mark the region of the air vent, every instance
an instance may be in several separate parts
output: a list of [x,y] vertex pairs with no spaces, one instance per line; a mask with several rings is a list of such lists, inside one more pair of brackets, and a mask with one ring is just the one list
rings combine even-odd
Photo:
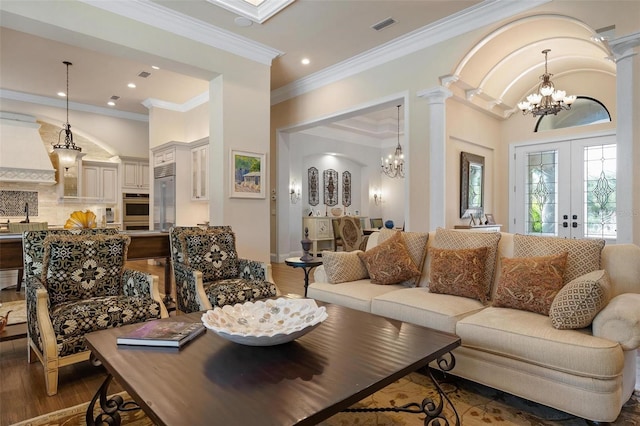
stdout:
[[115,101],[120,99],[120,96],[114,95],[110,97],[110,99]]
[[391,17],[389,17],[371,26],[374,30],[379,31],[397,22]]
[[142,71],[137,75],[142,78],[146,78],[150,76],[151,74],[151,73],[144,71]]

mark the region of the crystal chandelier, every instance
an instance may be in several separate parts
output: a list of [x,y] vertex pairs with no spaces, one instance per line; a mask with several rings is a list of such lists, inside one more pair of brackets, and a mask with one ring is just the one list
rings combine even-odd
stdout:
[[552,114],[556,115],[559,111],[571,109],[571,104],[576,100],[576,96],[567,96],[565,91],[555,89],[554,85],[550,79],[553,74],[549,74],[547,68],[547,56],[551,49],[546,49],[541,52],[545,55],[545,73],[539,77],[542,81],[538,89],[538,93],[533,93],[527,96],[527,100],[518,103],[518,108],[523,111],[523,115],[530,113],[535,117]]
[[[59,133],[58,144],[53,145],[53,150],[58,156],[60,166],[67,168],[73,166],[76,160],[77,155],[81,152],[81,148],[75,145],[73,141],[73,136],[69,120],[69,67],[73,63],[66,61],[62,61],[66,66],[66,86],[67,84],[66,93],[66,122],[63,126],[63,128]],[[65,136],[64,143],[60,143],[60,138],[63,132],[65,132]]]
[[404,178],[404,156],[400,142],[400,109],[401,105],[397,105],[397,145],[394,154],[390,154],[386,159],[381,158],[381,171],[387,176],[391,178]]

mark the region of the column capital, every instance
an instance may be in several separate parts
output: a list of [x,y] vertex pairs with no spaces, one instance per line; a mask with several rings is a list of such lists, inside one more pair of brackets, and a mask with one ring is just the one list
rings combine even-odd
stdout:
[[636,47],[640,46],[640,31],[632,34],[625,36],[609,41],[609,46],[614,54],[614,60],[617,62],[623,59],[634,56],[637,54],[634,50]]
[[437,86],[432,88],[422,90],[417,92],[417,96],[423,98],[427,99],[430,104],[442,104],[445,100],[454,94],[448,89],[441,86]]

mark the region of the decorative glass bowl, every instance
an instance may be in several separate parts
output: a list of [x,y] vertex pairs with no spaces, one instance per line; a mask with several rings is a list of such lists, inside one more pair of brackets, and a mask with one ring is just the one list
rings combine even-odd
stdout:
[[218,307],[208,311],[202,315],[202,322],[206,327],[225,339],[241,344],[253,346],[271,346],[286,343],[304,335],[315,328],[328,317],[325,307],[318,307],[314,299],[298,299],[278,298]]

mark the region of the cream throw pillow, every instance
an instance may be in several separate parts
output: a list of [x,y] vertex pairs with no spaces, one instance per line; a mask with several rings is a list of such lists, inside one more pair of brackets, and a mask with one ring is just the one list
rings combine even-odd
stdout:
[[[412,260],[418,269],[422,272],[427,253],[427,245],[429,234],[421,232],[413,232],[397,231],[384,228],[379,231],[378,244],[382,243],[398,233],[400,234]],[[415,287],[420,280],[421,276],[419,276],[402,282],[401,284],[410,287]]]
[[575,279],[563,287],[555,297],[551,305],[549,314],[553,326],[558,329],[577,329],[589,326],[595,317],[608,303],[610,296],[610,283],[608,273],[604,270],[599,270],[584,275]]
[[364,253],[359,250],[348,252],[344,252],[322,251],[322,257],[325,273],[330,284],[335,284],[368,278],[368,273],[366,268],[357,253]]

